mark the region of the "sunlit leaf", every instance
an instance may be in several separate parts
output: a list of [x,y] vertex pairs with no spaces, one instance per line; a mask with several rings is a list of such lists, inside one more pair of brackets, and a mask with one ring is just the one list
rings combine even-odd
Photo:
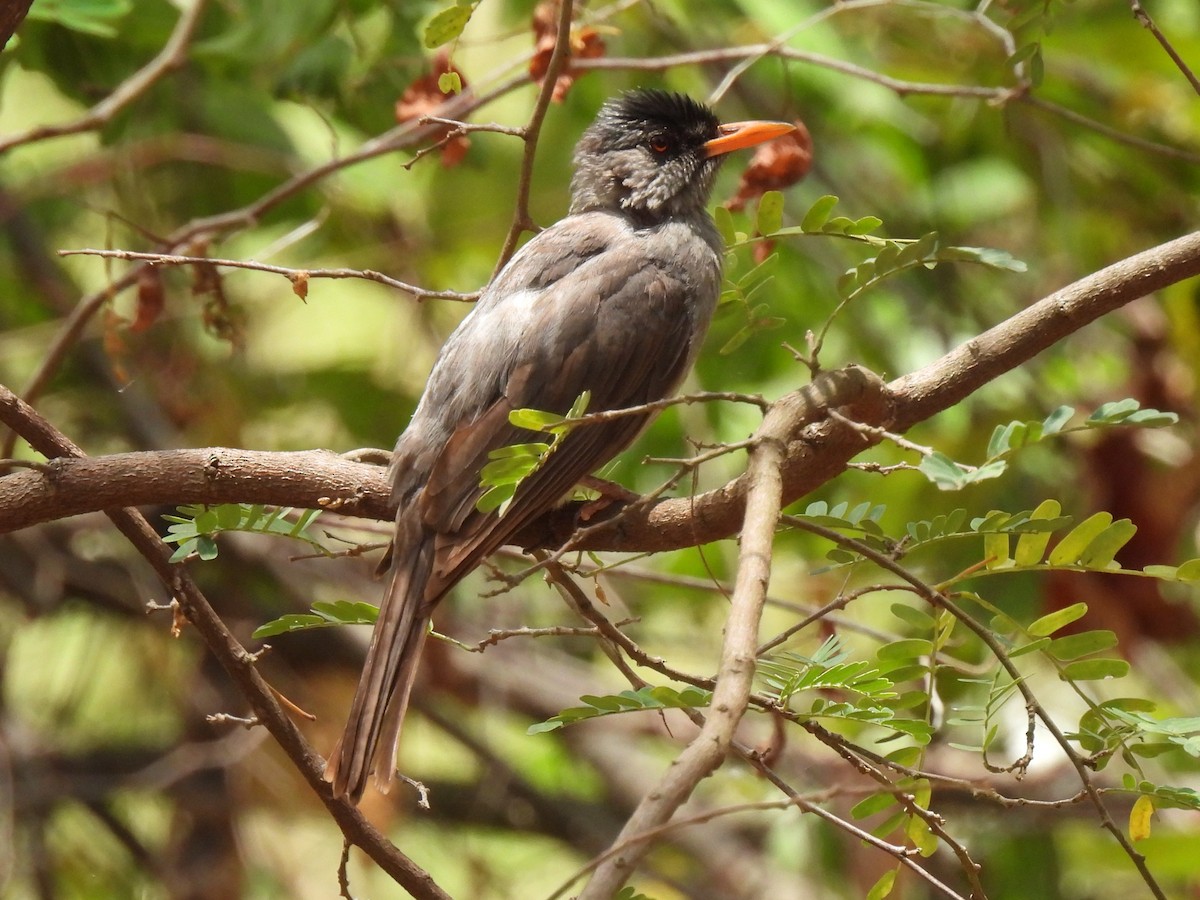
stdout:
[[1080,660],[1067,664],[1062,671],[1061,676],[1064,680],[1074,681],[1101,680],[1126,677],[1131,667],[1127,661],[1119,659],[1102,658],[1091,660]]
[[838,202],[838,198],[833,195],[825,195],[818,199],[810,208],[801,220],[800,228],[805,232],[816,232],[821,230]]
[[1077,620],[1087,613],[1088,607],[1086,603],[1080,602],[1070,606],[1045,615],[1034,621],[1027,629],[1029,634],[1035,636],[1048,636]]
[[1129,816],[1129,836],[1132,841],[1139,841],[1149,838],[1151,834],[1151,820],[1155,810],[1153,802],[1149,796],[1140,795],[1134,803]]

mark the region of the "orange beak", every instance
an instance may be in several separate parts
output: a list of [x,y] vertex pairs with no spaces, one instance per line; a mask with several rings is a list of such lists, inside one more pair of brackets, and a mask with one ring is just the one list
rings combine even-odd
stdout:
[[790,133],[796,130],[796,126],[788,123],[769,121],[748,121],[718,126],[720,135],[704,143],[706,157],[710,158],[736,150],[753,146]]

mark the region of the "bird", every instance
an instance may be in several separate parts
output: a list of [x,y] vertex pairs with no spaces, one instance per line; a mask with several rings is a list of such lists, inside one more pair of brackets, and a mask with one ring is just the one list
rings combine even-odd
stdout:
[[719,166],[727,153],[788,134],[793,124],[755,120],[722,125],[710,107],[686,95],[642,88],[606,101],[575,147],[569,214],[528,241],[500,271],[443,346],[413,416],[396,443],[388,471],[396,512],[388,581],[345,729],[331,752],[324,773],[334,795],[358,803],[371,773],[385,794],[395,779],[398,741],[433,609],[451,588],[528,524],[560,504],[576,485],[628,447],[653,418],[649,411],[578,425],[519,484],[506,509],[484,512],[476,506],[484,491],[479,474],[493,450],[538,439],[509,420],[513,410],[532,409],[565,415],[586,390],[589,413],[636,407],[669,397],[678,388],[698,353],[720,293],[724,247],[707,207]]

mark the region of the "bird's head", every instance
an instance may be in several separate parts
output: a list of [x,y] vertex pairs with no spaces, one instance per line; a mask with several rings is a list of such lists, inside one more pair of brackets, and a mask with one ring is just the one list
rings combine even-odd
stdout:
[[575,155],[576,170],[571,185],[571,213],[600,209],[622,210],[650,222],[704,214],[716,172],[726,152],[754,145],[795,130],[789,123],[753,121],[722,125],[709,107],[687,96],[655,90],[637,90],[607,102],[577,144]]

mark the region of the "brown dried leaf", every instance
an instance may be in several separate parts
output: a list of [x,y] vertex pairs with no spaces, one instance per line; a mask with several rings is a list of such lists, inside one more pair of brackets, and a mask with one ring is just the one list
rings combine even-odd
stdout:
[[[446,98],[439,85],[439,79],[448,73],[456,74],[464,91],[469,83],[464,75],[450,60],[448,52],[441,50],[434,56],[431,71],[415,80],[407,87],[394,107],[397,123],[404,123],[434,112]],[[433,132],[435,141],[445,141],[441,149],[441,160],[443,167],[449,168],[460,163],[470,145],[465,135],[459,135],[449,140],[445,140],[452,130],[451,126],[441,126]]]
[[102,343],[104,351],[112,366],[114,377],[123,384],[128,383],[129,379],[125,363],[129,356],[129,349],[125,337],[125,332],[129,324],[128,321],[110,308],[106,308],[104,318]]
[[760,197],[768,191],[785,189],[803,179],[811,169],[813,154],[813,146],[810,134],[802,121],[795,119],[796,131],[761,145],[756,151],[742,177],[735,195],[726,205],[731,210],[738,211],[744,208],[749,201]]
[[452,72],[458,74],[463,90],[468,86],[468,81],[461,71],[451,61],[447,51],[441,49],[433,58],[430,71],[413,81],[405,90],[397,102],[395,108],[396,121],[401,124],[433,112],[445,99],[445,95],[438,86],[439,79],[444,75]]
[[545,0],[536,6],[533,13],[532,24],[534,39],[534,53],[529,65],[530,79],[539,83],[546,73],[556,41],[557,25],[561,4],[555,0]]
[[150,328],[161,314],[165,304],[165,292],[161,272],[153,266],[146,266],[138,274],[136,286],[136,310],[131,329],[134,333],[141,333]]
[[470,146],[470,142],[465,135],[458,135],[444,143],[440,151],[440,160],[443,168],[452,168],[460,163],[465,156]]
[[290,276],[293,291],[302,301],[306,301],[308,293],[309,278],[307,272],[298,272]]
[[755,242],[752,247],[752,258],[756,264],[762,264],[774,251],[776,243],[773,239],[766,239]]
[[[530,79],[540,85],[546,73],[555,47],[559,15],[561,7],[558,0],[545,0],[535,7],[532,24],[535,50],[530,62]],[[555,84],[552,96],[553,102],[562,102],[579,75],[572,65],[572,60],[603,57],[607,49],[599,30],[589,26],[571,30],[568,59]]]

